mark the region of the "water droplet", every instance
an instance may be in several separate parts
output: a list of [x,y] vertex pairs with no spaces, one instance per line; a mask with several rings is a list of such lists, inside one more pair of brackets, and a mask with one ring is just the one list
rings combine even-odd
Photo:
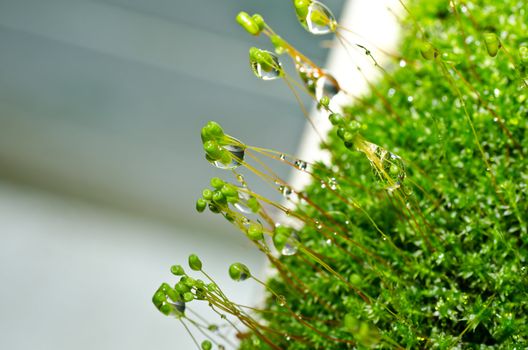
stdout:
[[284,154],[280,154],[280,160],[285,160],[286,159],[286,155]]
[[335,178],[330,178],[328,181],[328,185],[331,190],[336,190],[337,188],[337,183]]
[[327,239],[326,242],[327,245],[331,245],[332,244],[332,240],[331,239]]
[[285,336],[286,341],[290,341],[291,339],[291,338],[287,333]]
[[403,68],[404,67],[405,67],[407,63],[406,62],[406,61],[402,59],[401,61],[400,59],[399,66]]
[[277,298],[277,303],[281,306],[285,306],[286,304],[286,299],[283,295],[279,295]]
[[233,204],[234,207],[242,213],[247,214],[253,213],[252,212],[252,211],[248,206],[247,201],[251,198],[249,194],[246,192],[242,191],[238,191],[239,202]]
[[278,57],[274,53],[263,50],[259,50],[262,52],[269,58],[269,62],[265,62],[264,64],[258,62],[250,59],[250,64],[254,74],[259,78],[263,80],[274,80],[280,78],[282,71],[282,67]]
[[174,309],[170,314],[178,317],[181,317],[184,313],[186,309],[186,305],[185,302],[181,301],[178,301],[172,304],[172,305]]
[[238,174],[236,177],[237,181],[244,187],[247,187],[247,184],[243,175],[242,174]]
[[312,1],[308,7],[304,16],[299,16],[298,12],[298,19],[302,26],[308,31],[313,34],[317,35],[321,35],[330,33],[335,31],[337,27],[337,22],[334,16],[330,10],[323,4],[317,1]]
[[323,226],[320,220],[316,219],[315,218],[314,223],[316,227],[316,229],[320,230],[324,227]]
[[280,254],[287,256],[295,255],[298,251],[299,239],[296,233],[292,232],[286,243],[282,249]]
[[315,95],[317,102],[324,96],[328,97],[330,100],[340,92],[340,87],[336,79],[331,75],[327,73],[323,73],[323,74],[320,78],[316,80],[315,85]]
[[308,165],[307,162],[300,160],[295,160],[294,164],[299,170],[304,171],[306,170]]
[[373,143],[365,142],[365,148],[360,148],[359,150],[365,153],[367,157],[370,161],[379,181],[380,181],[386,185],[389,191],[394,191],[401,186],[406,175],[405,167],[403,162],[400,157]]
[[[239,167],[244,158],[245,152],[245,148],[237,144],[232,144],[222,145],[223,148],[228,151],[231,155],[231,161],[226,164],[219,160],[213,162],[212,164],[218,168],[230,170]],[[241,144],[236,138],[234,141]]]

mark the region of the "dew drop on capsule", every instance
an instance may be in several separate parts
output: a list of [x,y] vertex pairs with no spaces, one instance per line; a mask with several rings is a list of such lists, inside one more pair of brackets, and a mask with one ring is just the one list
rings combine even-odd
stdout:
[[286,299],[283,295],[279,295],[277,298],[277,301],[280,306],[285,306],[286,304]]
[[281,251],[281,254],[287,256],[295,255],[298,251],[299,239],[296,233],[292,232]]
[[252,213],[252,211],[249,207],[247,203],[247,202],[250,198],[250,195],[246,192],[242,191],[238,191],[238,198],[239,198],[238,202],[234,203],[233,206],[242,213],[244,214],[248,214]]
[[330,33],[335,32],[337,27],[337,21],[332,13],[325,5],[320,2],[316,1],[312,1],[307,9],[306,15],[304,18],[298,17],[301,24],[306,30],[315,35],[322,35]]
[[282,67],[278,57],[273,53],[265,50],[261,50],[266,56],[269,62],[262,63],[255,60],[250,60],[250,64],[253,72],[257,77],[263,80],[274,80],[280,78],[282,71]]
[[213,161],[213,165],[217,167],[217,168],[230,170],[239,167],[244,158],[245,153],[245,149],[243,147],[233,144],[229,144],[221,146],[231,154],[231,161],[225,164],[220,160]]
[[331,75],[327,73],[323,73],[325,74],[316,80],[315,87],[315,96],[317,101],[321,100],[325,96],[332,100],[332,98],[340,92],[340,87],[336,79]]

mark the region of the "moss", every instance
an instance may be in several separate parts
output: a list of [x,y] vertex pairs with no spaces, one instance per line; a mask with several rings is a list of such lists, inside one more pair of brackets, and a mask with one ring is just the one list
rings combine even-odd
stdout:
[[[311,167],[316,180],[302,192],[309,201],[301,201],[293,213],[309,219],[298,233],[302,248],[297,254],[281,257],[272,265],[280,271],[266,283],[270,291],[265,312],[258,313],[257,319],[264,320],[267,327],[281,331],[267,335],[279,349],[421,348],[426,349],[523,349],[528,347],[528,276],[526,269],[528,250],[527,214],[528,144],[527,129],[528,123],[527,88],[528,65],[519,58],[519,48],[528,44],[528,11],[522,0],[485,0],[456,2],[456,12],[448,1],[430,0],[409,4],[410,16],[402,22],[403,34],[397,58],[373,89],[361,102],[346,108],[344,123],[358,122],[362,139],[381,145],[377,152],[387,150],[400,157],[405,165],[405,176],[394,190],[387,191],[387,182],[368,156],[345,144],[334,127],[325,146],[332,155],[331,167],[320,164]],[[240,349],[272,349],[255,333],[241,341]],[[484,39],[489,32],[496,32],[500,45],[495,58],[489,55]],[[427,60],[419,53],[425,41],[437,50],[436,58]],[[275,301],[278,294],[287,300],[286,308]],[[330,178],[335,178],[331,191],[328,184]],[[386,171],[391,172],[392,158]]]

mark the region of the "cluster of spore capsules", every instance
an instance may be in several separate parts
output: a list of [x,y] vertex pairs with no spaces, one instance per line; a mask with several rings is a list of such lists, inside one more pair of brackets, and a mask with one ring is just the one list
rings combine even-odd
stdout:
[[[190,269],[201,274],[201,280],[190,276],[180,264],[171,267],[172,274],[180,278],[176,284],[163,283],[154,294],[152,301],[160,312],[179,320],[199,349],[367,349],[427,349],[498,348],[521,349],[528,345],[528,329],[524,323],[528,287],[525,264],[528,242],[526,220],[526,124],[528,93],[528,37],[510,36],[519,49],[515,51],[505,43],[505,31],[498,35],[493,24],[478,24],[479,17],[489,13],[487,0],[481,0],[482,10],[474,2],[437,0],[413,7],[399,2],[408,19],[401,22],[408,32],[400,54],[386,53],[399,66],[395,73],[381,67],[365,43],[352,43],[343,33],[354,33],[338,24],[331,11],[319,1],[293,0],[294,12],[300,24],[313,35],[335,34],[337,43],[349,50],[361,50],[384,77],[380,87],[370,82],[373,95],[365,97],[350,96],[358,102],[351,107],[335,107],[334,98],[339,94],[350,95],[331,73],[321,68],[276,33],[259,14],[238,13],[236,20],[250,35],[268,37],[274,52],[253,47],[249,49],[249,65],[256,77],[266,81],[282,79],[298,98],[298,93],[308,94],[333,127],[328,137],[321,137],[321,147],[332,153],[332,164],[311,163],[279,151],[249,145],[225,133],[220,124],[209,120],[200,132],[206,159],[216,167],[234,174],[234,183],[214,176],[196,203],[196,210],[221,215],[247,237],[267,258],[275,275],[262,282],[240,261],[228,267],[228,274],[236,283],[251,279],[263,286],[269,296],[262,307],[240,305],[230,299],[204,269],[200,258],[192,253],[187,260]],[[263,160],[275,162],[307,174],[313,182],[305,189],[295,189],[272,170]],[[284,196],[280,203],[253,192],[239,168],[251,172]],[[525,120],[505,117],[496,86],[490,95],[490,84],[509,84],[514,115],[524,115]],[[206,318],[193,311],[189,304],[200,301],[207,303],[217,320]],[[299,78],[287,74],[280,57],[289,56]],[[407,155],[402,157],[371,141],[393,146]],[[513,10],[526,19],[528,11],[516,4]],[[421,26],[420,18],[429,19],[430,30]],[[315,124],[301,104],[306,119],[315,129]],[[517,23],[513,14],[501,23]],[[521,176],[521,183],[515,183],[511,176]],[[449,23],[449,29],[440,30],[443,22]],[[482,253],[491,258],[492,262],[482,260]],[[491,125],[482,115],[492,115]],[[486,50],[477,54],[470,51],[475,48]],[[496,75],[506,71],[507,80]],[[439,108],[440,101],[451,103]],[[433,96],[427,89],[443,95]]]

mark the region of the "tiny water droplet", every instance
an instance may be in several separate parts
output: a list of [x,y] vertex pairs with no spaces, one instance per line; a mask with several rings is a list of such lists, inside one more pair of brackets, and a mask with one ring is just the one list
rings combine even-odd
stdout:
[[336,190],[337,188],[337,183],[335,178],[330,178],[328,182],[329,188],[332,190]]
[[408,64],[407,63],[406,61],[402,59],[401,61],[400,59],[399,66],[403,68],[404,67]]
[[283,295],[279,295],[277,298],[277,303],[281,306],[285,306],[286,304],[286,299]]
[[259,63],[261,62],[254,61],[250,59],[250,64],[254,74],[259,78],[263,80],[274,80],[280,78],[282,71],[282,67],[278,57],[274,53],[264,50],[260,51],[264,52],[269,59],[270,62],[265,62],[265,64]]
[[335,31],[337,27],[337,22],[334,16],[330,10],[323,4],[317,1],[312,1],[308,7],[305,16],[302,17],[298,15],[298,19],[302,26],[308,31],[313,34],[317,35],[321,35],[330,33]]
[[285,337],[286,341],[290,341],[291,339],[291,337],[290,336],[286,334]]
[[280,160],[285,160],[286,156],[285,154],[280,154]]
[[316,219],[314,221],[315,225],[318,230],[321,230],[323,226],[320,220]]
[[332,244],[332,240],[331,239],[327,239],[326,242],[327,245],[331,245]]
[[295,160],[294,164],[296,168],[297,168],[302,171],[305,171],[307,168],[307,162],[300,160]]
[[236,177],[237,181],[244,187],[247,187],[247,184],[243,175],[242,174],[238,174]]

